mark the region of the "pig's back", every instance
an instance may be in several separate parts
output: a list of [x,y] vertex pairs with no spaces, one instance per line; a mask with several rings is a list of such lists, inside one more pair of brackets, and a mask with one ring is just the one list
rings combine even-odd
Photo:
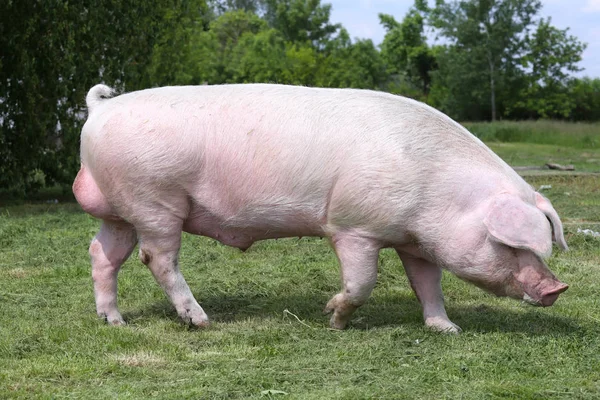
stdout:
[[227,85],[223,86],[167,87],[135,92],[107,100],[92,111],[82,135],[82,160],[90,169],[103,193],[117,204],[130,204],[142,199],[176,209],[185,208],[176,198],[193,198],[193,205],[181,212],[182,218],[198,210],[232,226],[300,223],[311,227],[318,224],[357,225],[364,223],[390,225],[390,214],[402,218],[422,195],[428,183],[426,175],[434,172],[457,148],[469,155],[471,163],[496,161],[490,151],[467,132],[442,114],[420,103],[400,97],[372,91],[321,89],[273,85]]
[[85,164],[92,164],[104,152],[119,155],[135,166],[146,161],[153,170],[185,160],[185,165],[197,169],[197,161],[216,163],[218,159],[230,164],[240,161],[246,166],[275,167],[279,172],[286,165],[296,172],[324,163],[331,168],[330,162],[351,162],[368,156],[375,165],[379,159],[410,157],[444,158],[444,153],[453,151],[446,144],[451,143],[453,148],[460,146],[474,158],[489,158],[490,152],[463,128],[439,112],[421,103],[398,96],[366,90],[309,88],[278,85],[249,84],[241,85],[165,87],[129,93],[105,101],[92,112],[82,134],[82,158]]

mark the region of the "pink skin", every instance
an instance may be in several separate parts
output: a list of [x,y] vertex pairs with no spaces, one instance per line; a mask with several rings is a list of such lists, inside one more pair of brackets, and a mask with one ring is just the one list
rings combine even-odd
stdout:
[[421,258],[415,257],[398,249],[398,253],[401,259],[412,288],[421,304],[423,308],[423,314],[426,326],[437,331],[451,333],[458,333],[462,329],[450,321],[446,313],[444,305],[444,299],[441,286],[442,269],[433,263]]
[[123,222],[116,222],[105,220],[102,225],[100,231],[92,241],[89,249],[92,265],[92,274],[97,311],[98,315],[112,325],[123,325],[124,321],[117,309],[117,276],[122,264],[130,255],[137,242],[136,233],[132,226]]
[[[566,250],[561,221],[549,201],[535,191],[481,143],[444,116],[418,103],[378,93],[245,85],[220,88],[165,88],[107,99],[98,97],[102,88],[93,88],[87,98],[91,111],[82,136],[82,165],[72,189],[83,210],[104,221],[90,248],[97,314],[112,324],[124,324],[117,307],[117,274],[139,240],[141,261],[146,264],[184,321],[200,327],[208,325],[208,316],[194,298],[179,268],[178,255],[182,231],[207,236],[244,251],[258,240],[295,236],[328,236],[341,265],[342,291],[329,300],[324,311],[332,313],[330,326],[343,330],[355,310],[367,301],[376,282],[379,249],[393,247],[400,256],[411,285],[422,306],[426,326],[449,334],[461,331],[447,316],[440,284],[442,268],[490,292],[549,307],[568,286],[558,281],[541,260],[551,252],[552,240]],[[349,108],[330,115],[321,111],[337,101]],[[407,136],[385,131],[387,125],[410,132]],[[457,150],[469,156],[468,163],[455,156]],[[418,125],[420,137],[409,130]],[[361,115],[374,116],[366,123]],[[308,101],[300,101],[307,91]]]

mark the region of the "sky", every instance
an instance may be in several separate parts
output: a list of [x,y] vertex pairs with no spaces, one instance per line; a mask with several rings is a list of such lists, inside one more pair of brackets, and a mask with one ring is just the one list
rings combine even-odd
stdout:
[[[570,28],[569,33],[587,44],[580,67],[585,69],[576,75],[600,78],[600,0],[542,0],[543,6],[539,16],[544,18],[551,17],[552,25],[560,29]],[[379,23],[378,14],[383,13],[393,15],[399,22],[403,19],[409,8],[414,4],[414,0],[322,0],[322,3],[328,3],[332,4],[331,22],[340,23],[349,31],[351,38],[372,39],[375,44],[380,44],[383,39],[385,32]]]

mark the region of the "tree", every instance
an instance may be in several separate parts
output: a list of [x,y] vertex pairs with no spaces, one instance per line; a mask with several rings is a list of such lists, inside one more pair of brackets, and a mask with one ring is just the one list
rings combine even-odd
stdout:
[[339,88],[346,87],[369,89],[376,89],[383,86],[387,81],[389,76],[386,71],[385,64],[379,52],[371,40],[358,40],[353,43],[350,39],[348,32],[342,28],[338,36],[329,42],[321,55],[319,69],[318,86]]
[[429,104],[443,111],[456,120],[477,120],[488,119],[490,115],[488,82],[485,75],[478,69],[478,65],[484,65],[485,61],[481,55],[457,50],[455,46],[447,45],[434,48],[438,69],[432,72],[432,85],[427,99]]
[[[535,16],[541,8],[541,2],[537,0],[468,0],[446,3],[440,0],[434,9],[428,9],[424,2],[420,2],[416,5],[429,16],[429,21],[450,43],[444,56],[446,64],[452,71],[451,79],[457,87],[468,87],[466,83],[486,88],[488,95],[492,121],[497,119],[498,113],[497,101],[498,93],[504,90],[502,76],[511,79],[519,72],[519,60],[526,46],[526,34]],[[461,83],[461,72],[468,76],[467,82]]]
[[321,0],[262,0],[264,4],[265,19],[271,27],[279,31],[283,36],[286,41],[294,43],[305,42],[310,42],[315,48],[322,49],[326,44],[338,30],[341,26],[338,24],[330,24],[331,4],[321,5]]
[[573,79],[570,74],[581,70],[577,65],[586,46],[574,37],[568,34],[568,29],[562,30],[552,27],[550,18],[540,20],[533,35],[526,37],[526,49],[521,63],[528,73],[522,89],[514,106],[513,115],[527,113],[527,117],[558,118],[567,118],[575,106],[575,102],[570,92],[570,81]]
[[411,9],[405,17],[402,23],[398,23],[391,15],[379,14],[380,22],[387,31],[381,46],[381,55],[388,66],[389,72],[407,78],[408,82],[418,88],[422,97],[426,98],[430,90],[431,78],[430,74],[436,67],[436,61],[423,33],[424,29],[424,19],[416,9]]
[[600,78],[593,79],[586,77],[581,79],[574,79],[569,82],[569,95],[574,104],[569,117],[571,120],[578,121],[600,121]]
[[181,3],[181,6],[166,10],[162,21],[171,29],[165,29],[155,42],[150,63],[141,83],[141,87],[147,87],[171,85],[182,85],[198,83],[192,74],[193,69],[190,68],[190,59],[192,50],[191,39],[194,34],[208,29],[208,23],[209,10],[204,0],[189,0]]
[[84,114],[84,97],[91,86],[102,81],[119,88],[135,89],[144,86],[145,73],[152,57],[154,46],[161,33],[171,28],[163,18],[167,11],[186,6],[190,0],[160,0],[149,3],[126,0],[100,0],[93,2],[70,2],[65,0],[31,1],[0,1],[0,160],[0,186],[30,190],[36,185],[35,179],[43,171],[47,183],[71,181],[79,166],[78,153],[78,142]]
[[239,66],[242,48],[251,44],[245,35],[255,35],[268,29],[267,23],[255,14],[239,10],[224,13],[210,23],[208,31],[197,30],[190,39],[190,54],[188,70],[192,78],[192,83],[198,84],[205,83],[214,84],[244,81],[236,70]]
[[209,0],[210,5],[218,14],[230,11],[235,11],[240,10],[248,12],[255,13],[260,10],[261,4],[261,0]]
[[238,56],[231,65],[236,65],[235,82],[260,82],[314,86],[317,71],[318,57],[314,48],[306,44],[295,44],[284,41],[282,35],[276,29],[269,29],[255,35],[247,34],[233,52]]

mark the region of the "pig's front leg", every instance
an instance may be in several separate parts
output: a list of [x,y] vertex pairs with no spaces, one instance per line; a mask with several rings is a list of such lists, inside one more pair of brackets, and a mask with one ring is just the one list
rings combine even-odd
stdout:
[[92,274],[97,313],[102,318],[112,325],[121,325],[125,323],[117,307],[117,277],[121,266],[130,255],[137,242],[137,237],[133,226],[123,222],[104,221],[99,232],[91,242],[89,250],[92,266]]
[[330,322],[330,326],[335,329],[344,329],[352,314],[356,309],[367,301],[376,282],[377,274],[378,257],[380,246],[372,240],[340,233],[332,238],[332,243],[340,263],[343,287],[341,292],[337,294],[328,302],[324,311],[328,313],[333,312]]
[[412,288],[421,304],[423,309],[423,313],[426,326],[434,330],[447,333],[458,333],[462,330],[458,326],[450,321],[446,313],[444,305],[444,299],[441,287],[442,270],[438,266],[423,259],[398,251]]
[[200,327],[208,326],[209,322],[207,315],[197,302],[179,269],[178,261],[178,257],[181,235],[181,231],[179,234],[168,238],[162,237],[141,237],[140,254],[141,261],[148,266],[156,280],[166,293],[172,303],[175,307],[178,314],[185,322]]

